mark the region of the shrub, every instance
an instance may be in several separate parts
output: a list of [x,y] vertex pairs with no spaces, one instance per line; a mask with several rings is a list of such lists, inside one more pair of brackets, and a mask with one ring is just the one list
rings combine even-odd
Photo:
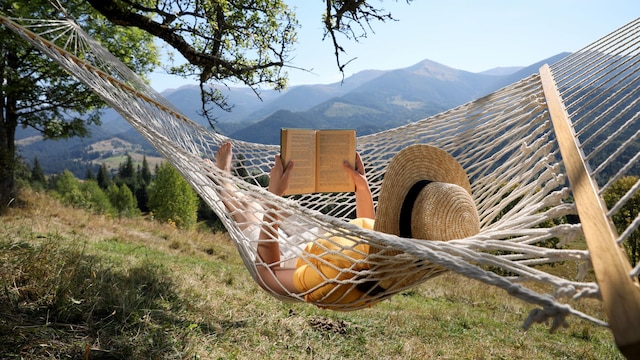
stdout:
[[157,221],[172,223],[181,228],[189,229],[193,227],[197,221],[198,199],[197,194],[175,168],[168,163],[163,163],[158,167],[156,178],[150,185],[149,192],[149,210],[154,213],[154,217]]
[[[611,217],[619,234],[625,231],[638,215],[640,211],[640,193],[637,192]],[[634,176],[625,176],[616,181],[611,187],[604,192],[603,197],[608,208],[611,209],[636,183],[639,179]],[[637,230],[630,234],[624,244],[624,248],[632,266],[640,261],[640,230]]]
[[140,213],[138,206],[137,201],[129,187],[125,183],[120,186],[113,184],[108,187],[107,192],[110,201],[119,216],[123,217],[129,217],[137,215]]

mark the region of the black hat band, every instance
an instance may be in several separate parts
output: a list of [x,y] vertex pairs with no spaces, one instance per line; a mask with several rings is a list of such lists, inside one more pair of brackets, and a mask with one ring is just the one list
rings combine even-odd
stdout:
[[426,186],[433,181],[427,180],[421,180],[417,182],[410,188],[405,197],[400,211],[399,222],[399,236],[405,238],[412,238],[411,223],[412,213],[415,202],[417,198],[420,193]]

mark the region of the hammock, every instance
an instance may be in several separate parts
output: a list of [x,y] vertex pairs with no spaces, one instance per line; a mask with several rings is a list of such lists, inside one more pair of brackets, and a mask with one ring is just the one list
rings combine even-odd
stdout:
[[[640,292],[637,282],[640,266],[632,267],[620,247],[638,232],[640,217],[636,216],[619,235],[610,222],[640,189],[639,181],[609,210],[603,205],[602,196],[619,178],[638,174],[639,108],[640,18],[533,75],[472,102],[401,127],[357,138],[357,149],[363,158],[375,203],[389,159],[400,150],[414,144],[429,144],[449,152],[467,170],[482,229],[476,236],[447,242],[407,239],[362,228],[347,222],[356,212],[352,193],[317,193],[284,198],[273,195],[258,184],[268,173],[279,147],[231,139],[191,121],[70,20],[13,20],[0,15],[0,23],[21,35],[95,91],[158,149],[177,169],[225,224],[251,277],[276,297],[285,301],[305,301],[311,293],[331,284],[324,294],[310,303],[334,310],[363,309],[448,270],[504,289],[511,295],[535,305],[523,326],[552,319],[552,330],[565,324],[567,314],[610,327],[623,354],[638,354],[640,347]],[[266,266],[257,255],[258,230],[277,221],[281,227],[278,237],[283,267],[297,260],[315,266],[333,267],[336,276],[325,276],[317,287],[303,293],[282,294],[266,285],[257,270]],[[218,148],[228,140],[232,143],[235,156],[231,175],[205,160],[214,158]],[[577,310],[567,303],[590,297],[601,298],[608,321]],[[391,279],[402,286],[391,286],[381,292],[356,292],[363,281],[380,282]],[[394,256],[372,256],[358,249],[361,244],[395,250]],[[554,274],[554,265],[572,263],[577,273],[570,277]],[[344,257],[352,266],[341,269],[326,260],[327,256]],[[313,255],[303,250],[307,243],[321,244],[322,251]],[[591,265],[598,282],[587,280]],[[277,220],[266,209],[276,207]],[[334,239],[348,239],[348,249],[340,248],[345,243]]]

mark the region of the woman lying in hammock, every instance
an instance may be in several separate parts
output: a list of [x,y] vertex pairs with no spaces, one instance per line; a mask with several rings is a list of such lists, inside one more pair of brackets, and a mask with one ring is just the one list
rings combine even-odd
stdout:
[[[374,204],[361,157],[357,153],[355,167],[345,161],[344,169],[354,181],[356,202],[356,219],[351,222],[365,228],[415,239],[447,240],[463,238],[479,232],[479,220],[470,191],[469,181],[464,171],[454,158],[442,150],[426,145],[414,145],[400,151],[390,162],[380,192],[377,218],[374,223],[375,214]],[[359,303],[365,298],[387,289],[407,287],[406,280],[401,274],[388,275],[381,281],[359,283],[366,286],[356,288],[353,284],[325,281],[331,279],[347,280],[353,276],[353,271],[342,274],[336,269],[340,267],[354,269],[355,260],[363,260],[369,254],[376,253],[380,255],[388,250],[373,247],[344,238],[332,237],[328,240],[320,238],[306,246],[305,253],[316,255],[316,261],[311,258],[298,260],[296,267],[280,267],[281,256],[278,231],[277,211],[268,208],[263,211],[273,217],[272,222],[264,225],[258,235],[257,266],[261,287],[282,295],[303,294],[306,301],[327,307],[336,304]],[[296,170],[293,162],[283,165],[279,155],[275,155],[275,165],[270,170],[269,191],[281,197],[287,190],[291,173]],[[231,171],[232,145],[228,141],[220,147],[216,155],[216,166],[225,171]],[[418,277],[434,272],[434,268],[421,264]],[[356,266],[356,270],[370,270],[365,260]],[[251,216],[252,210],[243,213],[235,211],[237,217]],[[227,207],[237,209],[239,205],[227,203]],[[240,223],[253,223],[245,219],[235,219]],[[327,253],[326,249],[336,250]]]

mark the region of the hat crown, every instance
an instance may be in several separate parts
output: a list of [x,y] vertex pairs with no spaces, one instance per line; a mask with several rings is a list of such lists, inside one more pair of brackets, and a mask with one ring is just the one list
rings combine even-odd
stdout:
[[417,197],[411,213],[411,237],[416,239],[437,240],[447,240],[460,239],[477,234],[480,229],[479,218],[472,198],[465,189],[458,185],[444,182],[430,182]]

